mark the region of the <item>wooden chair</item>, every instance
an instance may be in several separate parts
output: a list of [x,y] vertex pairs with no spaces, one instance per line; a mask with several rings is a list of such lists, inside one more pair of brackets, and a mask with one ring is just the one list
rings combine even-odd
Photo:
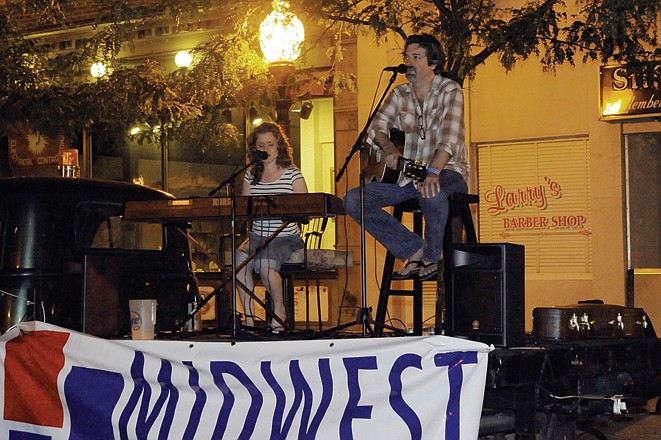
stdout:
[[[283,291],[285,306],[287,313],[287,327],[291,330],[295,329],[295,304],[294,277],[302,275],[305,283],[306,319],[306,330],[310,329],[309,309],[310,277],[313,273],[316,279],[317,309],[320,331],[322,327],[320,292],[320,279],[326,275],[335,275],[340,268],[352,266],[353,262],[352,253],[345,251],[339,251],[321,248],[322,240],[329,218],[325,217],[318,217],[299,223],[302,237],[305,243],[304,248],[295,252],[288,261],[282,264],[280,271],[283,282]],[[221,256],[229,241],[231,235],[226,235],[221,238]],[[237,236],[237,243],[244,239],[249,223],[239,229],[243,233]],[[268,291],[265,299],[266,307],[270,307]],[[255,282],[259,285],[260,281],[256,276]],[[229,273],[232,269],[224,264]]]
[[322,240],[329,219],[324,217],[310,219],[308,223],[301,223],[301,233],[306,246],[301,250],[294,253],[288,262],[283,264],[280,271],[283,281],[283,289],[288,316],[287,321],[290,329],[294,329],[295,325],[294,294],[294,276],[303,274],[305,284],[306,330],[310,330],[310,276],[314,274],[316,281],[316,293],[318,324],[319,330],[322,330],[322,313],[321,309],[320,280],[324,274],[336,274],[338,270],[344,267],[348,267],[353,264],[352,253],[348,252],[321,248]]

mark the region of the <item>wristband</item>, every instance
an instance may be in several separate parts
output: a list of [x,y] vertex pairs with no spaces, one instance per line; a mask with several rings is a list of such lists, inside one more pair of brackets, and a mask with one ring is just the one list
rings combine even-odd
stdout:
[[426,173],[432,173],[438,175],[436,176],[440,175],[440,171],[437,169],[432,167],[428,167],[426,171],[428,172]]

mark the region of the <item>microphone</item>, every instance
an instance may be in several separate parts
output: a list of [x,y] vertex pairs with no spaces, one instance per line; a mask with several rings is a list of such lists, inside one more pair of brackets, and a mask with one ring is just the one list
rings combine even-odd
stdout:
[[253,152],[253,156],[258,160],[266,160],[268,157],[269,156],[267,152],[265,151],[258,150],[254,150]]
[[393,72],[398,73],[402,73],[402,74],[406,73],[408,69],[406,65],[405,64],[401,64],[397,66],[390,66],[383,69],[383,71]]

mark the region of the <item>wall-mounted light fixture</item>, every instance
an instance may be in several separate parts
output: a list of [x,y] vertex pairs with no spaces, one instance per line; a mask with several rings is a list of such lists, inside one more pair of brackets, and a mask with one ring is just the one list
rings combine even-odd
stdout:
[[304,120],[305,120],[309,119],[313,110],[314,106],[311,101],[306,101],[301,104],[300,114],[300,118]]
[[258,114],[257,110],[253,107],[251,107],[249,111],[249,116],[248,114],[249,121],[252,126],[256,126],[262,123],[263,122],[263,118]]

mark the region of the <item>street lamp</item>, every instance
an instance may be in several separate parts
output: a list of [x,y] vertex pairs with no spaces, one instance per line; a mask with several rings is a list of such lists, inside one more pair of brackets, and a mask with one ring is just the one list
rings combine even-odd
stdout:
[[104,63],[100,62],[94,62],[90,68],[90,74],[95,78],[105,77],[108,72],[107,67]]
[[269,70],[278,83],[278,98],[276,102],[276,109],[277,121],[283,128],[289,136],[289,109],[292,103],[288,89],[288,84],[295,69],[293,63],[300,55],[302,44],[304,40],[304,28],[302,23],[294,14],[289,11],[289,4],[279,0],[274,0],[272,4],[273,10],[260,25],[260,45],[265,58],[270,64]]
[[189,67],[192,63],[192,57],[190,53],[188,51],[182,50],[177,53],[175,57],[175,64],[179,67]]

